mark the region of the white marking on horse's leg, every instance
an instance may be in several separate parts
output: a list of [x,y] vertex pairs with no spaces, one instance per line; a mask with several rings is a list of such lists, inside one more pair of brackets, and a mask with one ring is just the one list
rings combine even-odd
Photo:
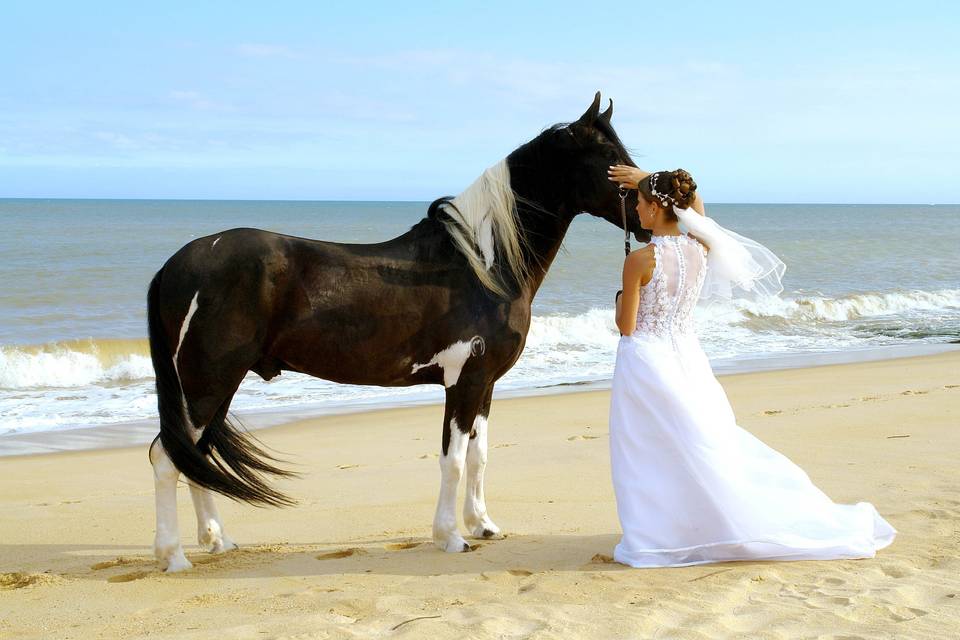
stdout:
[[221,236],[219,236],[212,242],[211,247],[211,249],[214,248],[221,238]]
[[215,504],[213,492],[203,487],[198,486],[190,482],[190,490],[198,525],[198,542],[200,546],[206,548],[210,553],[217,554],[238,548],[236,544],[225,534],[222,522]]
[[466,486],[463,515],[466,528],[473,537],[480,538],[491,538],[496,536],[500,533],[499,529],[488,516],[485,503],[484,492],[484,472],[487,460],[487,437],[488,425],[486,417],[478,415],[474,423],[475,437],[469,440],[466,456],[465,474],[466,478]]
[[150,447],[149,456],[154,471],[156,504],[156,530],[154,550],[161,569],[168,572],[175,572],[191,568],[192,564],[186,558],[180,543],[177,516],[177,484],[180,473],[173,464],[159,440]]
[[426,363],[422,364],[416,363],[412,365],[411,373],[415,373],[422,368],[437,365],[443,369],[445,387],[451,387],[457,383],[462,369],[468,358],[472,355],[482,355],[485,348],[483,340],[480,336],[475,336],[468,341],[457,341],[435,355]]
[[437,508],[433,525],[433,540],[440,549],[449,552],[461,552],[470,548],[457,530],[456,509],[457,488],[463,471],[469,435],[460,431],[454,418],[450,420],[450,437],[447,454],[440,456],[441,485]]

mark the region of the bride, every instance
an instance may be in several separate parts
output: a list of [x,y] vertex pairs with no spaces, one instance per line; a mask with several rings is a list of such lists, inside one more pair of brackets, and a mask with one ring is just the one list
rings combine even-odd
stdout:
[[[691,315],[698,300],[728,299],[740,293],[779,293],[784,264],[763,246],[726,229],[705,216],[703,202],[689,173],[681,169],[650,174],[633,167],[618,165],[609,169],[609,179],[639,192],[637,211],[642,228],[652,231],[651,243],[627,256],[623,269],[623,293],[617,297],[616,323],[621,332],[611,390],[610,421],[611,470],[623,535],[614,552],[615,561],[635,567],[667,567],[750,559],[779,560],[867,558],[891,543],[897,532],[868,501],[852,505],[836,504],[815,485],[801,468],[739,426],[724,391],[715,377],[695,333]],[[681,233],[681,221],[690,233]]]

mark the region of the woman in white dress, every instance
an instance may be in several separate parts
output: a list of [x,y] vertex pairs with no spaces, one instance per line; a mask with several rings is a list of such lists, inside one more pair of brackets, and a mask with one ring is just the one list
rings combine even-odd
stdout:
[[[796,464],[737,425],[731,406],[698,341],[692,318],[695,304],[707,294],[730,298],[732,289],[779,292],[783,263],[761,245],[725,229],[708,218],[692,177],[682,169],[649,174],[634,167],[619,165],[610,169],[610,179],[640,192],[637,210],[642,228],[652,231],[652,242],[626,257],[623,270],[623,293],[617,299],[617,324],[621,332],[612,384],[609,427],[612,476],[623,535],[614,552],[615,561],[635,567],[667,567],[750,559],[779,560],[867,558],[892,542],[897,532],[867,501],[852,505],[834,504]],[[680,221],[696,236],[680,232]]]

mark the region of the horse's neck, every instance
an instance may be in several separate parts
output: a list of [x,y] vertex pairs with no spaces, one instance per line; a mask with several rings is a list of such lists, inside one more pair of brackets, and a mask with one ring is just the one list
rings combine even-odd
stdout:
[[527,239],[528,250],[524,252],[527,277],[522,289],[529,291],[530,301],[535,296],[559,250],[572,219],[562,208],[554,213],[544,213],[518,203],[518,211],[522,230]]
[[531,302],[542,283],[561,245],[574,215],[579,211],[570,211],[561,194],[562,188],[556,176],[565,172],[542,155],[542,149],[531,142],[518,148],[508,156],[507,161],[510,172],[511,186],[515,192],[519,226],[526,239],[524,255],[527,277],[521,288],[528,293]]

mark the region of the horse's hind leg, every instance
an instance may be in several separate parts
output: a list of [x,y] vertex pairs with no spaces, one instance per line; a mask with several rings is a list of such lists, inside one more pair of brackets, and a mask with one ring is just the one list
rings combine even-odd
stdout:
[[[197,519],[198,544],[211,553],[217,554],[236,549],[237,545],[225,534],[224,527],[214,500],[214,492],[206,488],[189,482],[190,492]],[[208,428],[218,428],[223,425],[230,404],[236,390],[235,386],[233,392],[229,393],[217,409],[215,413],[208,423]],[[215,406],[216,400],[207,397],[203,403],[198,403],[198,409],[202,411],[204,406],[208,408]]]
[[177,485],[180,474],[168,456],[158,437],[149,448],[149,457],[154,470],[156,505],[156,533],[154,545],[154,552],[162,571],[175,572],[191,568],[192,564],[186,558],[180,543],[177,513]]
[[222,522],[213,498],[214,494],[210,490],[190,483],[190,491],[197,518],[198,528],[198,542],[200,546],[206,549],[211,553],[217,554],[236,549],[237,545],[225,534]]
[[492,384],[485,393],[482,405],[474,421],[467,448],[465,469],[466,483],[463,517],[466,528],[473,537],[489,539],[499,535],[500,530],[488,516],[484,496],[484,472],[487,460],[487,442],[488,420],[493,388]]

